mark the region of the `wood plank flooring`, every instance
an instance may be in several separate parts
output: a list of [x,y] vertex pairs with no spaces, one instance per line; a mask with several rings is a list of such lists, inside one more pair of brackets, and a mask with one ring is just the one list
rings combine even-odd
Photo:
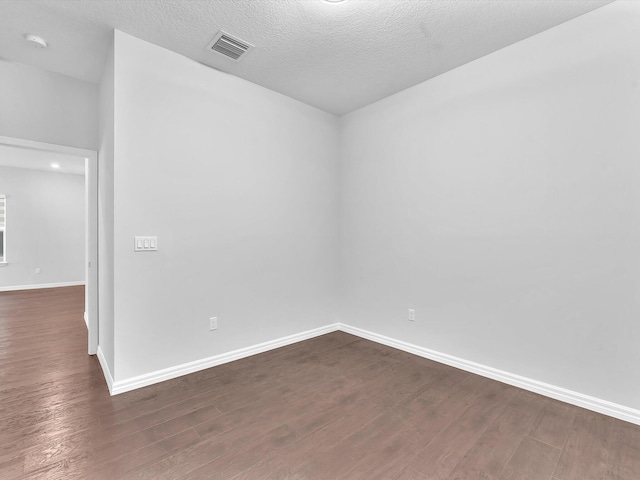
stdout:
[[86,329],[82,320],[83,287],[0,293],[0,479],[16,479],[220,479],[257,480],[267,479],[496,480],[640,480],[640,427],[562,403],[338,332],[110,398],[96,358],[86,355]]

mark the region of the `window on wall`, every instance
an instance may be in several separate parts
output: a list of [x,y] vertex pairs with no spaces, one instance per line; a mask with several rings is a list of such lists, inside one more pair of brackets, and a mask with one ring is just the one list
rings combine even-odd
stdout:
[[0,194],[0,263],[6,262],[6,200],[6,196]]

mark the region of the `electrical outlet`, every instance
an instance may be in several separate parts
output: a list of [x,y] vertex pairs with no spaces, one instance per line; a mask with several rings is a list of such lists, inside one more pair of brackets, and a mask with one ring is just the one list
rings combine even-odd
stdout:
[[209,329],[210,331],[217,330],[218,326],[218,324],[217,317],[210,317],[209,322]]
[[415,321],[415,310],[413,309],[408,309],[408,320],[411,321]]
[[35,273],[37,274],[41,274],[41,267],[40,269],[39,267],[35,269]]

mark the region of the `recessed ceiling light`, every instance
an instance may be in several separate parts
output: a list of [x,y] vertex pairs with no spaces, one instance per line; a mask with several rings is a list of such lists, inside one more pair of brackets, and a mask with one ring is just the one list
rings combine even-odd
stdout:
[[46,40],[39,36],[38,35],[26,33],[24,36],[25,41],[27,41],[29,45],[30,45],[36,48],[46,48],[48,44],[47,44]]
[[330,3],[340,3],[344,1],[345,0],[324,0],[325,2]]
[[60,169],[60,164],[56,163],[52,163],[50,164],[51,168],[56,169]]

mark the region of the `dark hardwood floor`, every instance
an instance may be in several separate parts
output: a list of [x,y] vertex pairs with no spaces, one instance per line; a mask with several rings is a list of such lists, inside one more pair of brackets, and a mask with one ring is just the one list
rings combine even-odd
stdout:
[[591,480],[640,480],[640,427],[635,426],[345,334],[334,333],[111,398],[96,358],[86,355],[86,330],[82,319],[83,287],[0,293],[0,478],[87,479],[324,479]]

